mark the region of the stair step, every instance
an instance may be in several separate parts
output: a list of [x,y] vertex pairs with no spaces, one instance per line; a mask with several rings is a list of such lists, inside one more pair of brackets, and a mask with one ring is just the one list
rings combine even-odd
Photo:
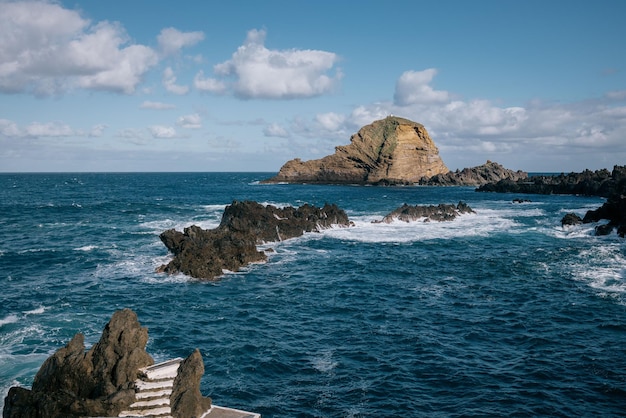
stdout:
[[172,391],[171,389],[167,389],[163,390],[151,391],[146,391],[136,392],[135,397],[138,400],[143,400],[151,398],[169,397],[171,395]]
[[143,417],[152,416],[171,415],[171,409],[168,404],[168,407],[151,408],[147,409],[143,409],[123,411],[117,417]]
[[153,380],[161,379],[166,378],[174,378],[177,374],[179,366],[183,359],[182,358],[179,358],[171,360],[151,366],[141,369],[141,371],[146,375],[148,379]]
[[162,381],[154,382],[150,382],[139,380],[135,381],[136,388],[140,391],[150,390],[157,389],[171,389],[173,386],[173,380]]
[[149,407],[165,406],[169,406],[170,405],[170,401],[169,397],[165,398],[160,398],[144,401],[138,401],[130,405],[130,409],[135,409]]

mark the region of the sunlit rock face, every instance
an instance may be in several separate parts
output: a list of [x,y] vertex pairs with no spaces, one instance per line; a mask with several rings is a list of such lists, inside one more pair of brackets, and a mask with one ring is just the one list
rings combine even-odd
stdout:
[[351,137],[349,145],[336,147],[335,153],[317,160],[303,161],[297,158],[284,164],[277,175],[265,182],[310,183],[345,183],[368,184],[405,184],[416,183],[424,177],[429,178],[438,174],[443,174],[449,171],[440,157],[438,149],[423,125],[400,117],[390,116],[363,127]]

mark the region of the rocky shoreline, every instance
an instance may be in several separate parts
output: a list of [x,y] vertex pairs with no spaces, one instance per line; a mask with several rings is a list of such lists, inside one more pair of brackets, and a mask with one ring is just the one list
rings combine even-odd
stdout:
[[620,237],[626,237],[626,166],[614,166],[612,171],[605,169],[594,171],[587,170],[577,173],[561,174],[557,176],[538,176],[525,180],[521,179],[517,181],[504,180],[479,186],[475,191],[482,192],[536,194],[568,194],[604,197],[608,199],[600,208],[588,211],[582,218],[578,215],[573,213],[566,214],[561,221],[562,225],[574,225],[582,223],[589,223],[607,220],[608,224],[598,225],[595,229],[596,235],[607,235],[615,229]]

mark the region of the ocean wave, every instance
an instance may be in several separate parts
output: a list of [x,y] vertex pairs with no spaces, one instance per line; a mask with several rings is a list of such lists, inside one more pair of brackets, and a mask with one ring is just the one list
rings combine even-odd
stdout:
[[75,251],[79,251],[88,252],[99,248],[99,246],[95,245],[84,245],[86,246],[79,247],[72,249]]
[[23,315],[36,315],[44,313],[47,308],[43,306],[41,306],[37,308],[32,310],[22,312],[25,314]]
[[623,297],[626,296],[626,259],[622,253],[623,249],[623,243],[608,243],[602,244],[598,242],[588,248],[581,251],[575,262],[570,265],[570,269],[574,280],[584,282],[601,296],[609,296],[617,298],[622,303],[626,302]]
[[19,317],[18,316],[14,314],[11,314],[2,319],[0,319],[0,327],[5,325],[8,324],[15,323],[19,321]]

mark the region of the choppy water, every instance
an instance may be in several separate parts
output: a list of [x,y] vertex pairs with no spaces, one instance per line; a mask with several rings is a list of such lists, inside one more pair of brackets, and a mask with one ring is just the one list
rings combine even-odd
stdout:
[[[524,196],[476,193],[470,188],[320,186],[314,185],[259,185],[268,173],[155,174],[1,174],[0,181],[0,386],[3,397],[12,385],[30,386],[41,362],[78,332],[84,332],[88,346],[95,343],[114,309],[132,307],[151,334],[147,350],[159,361],[201,350],[207,368],[201,390],[218,404],[255,411],[266,417],[517,416],[620,416],[626,412],[626,242],[615,235],[594,237],[592,224],[563,229],[559,221],[566,212],[583,213],[602,204],[602,199],[571,196]],[[208,229],[218,225],[224,207],[235,199],[282,205],[338,203],[356,224],[352,229],[334,229],[271,245],[276,250],[267,263],[255,265],[212,284],[153,272],[170,258],[157,235],[164,230],[196,224]],[[456,203],[464,199],[476,212],[449,223],[371,224],[402,204]],[[532,203],[512,204],[514,197],[532,198]]]

